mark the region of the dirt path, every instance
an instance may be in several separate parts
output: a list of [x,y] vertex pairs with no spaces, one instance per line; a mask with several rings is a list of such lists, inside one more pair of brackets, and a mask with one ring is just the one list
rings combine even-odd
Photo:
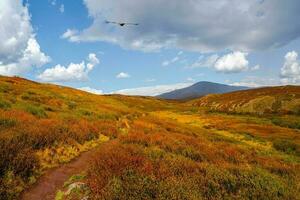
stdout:
[[57,168],[53,169],[46,173],[38,179],[38,181],[28,189],[23,192],[20,199],[25,200],[54,200],[55,198],[55,194],[58,189],[62,188],[65,181],[71,176],[75,174],[81,173],[83,171],[87,169],[88,165],[93,154],[95,154],[98,148],[82,153],[80,156],[69,163],[63,165]]

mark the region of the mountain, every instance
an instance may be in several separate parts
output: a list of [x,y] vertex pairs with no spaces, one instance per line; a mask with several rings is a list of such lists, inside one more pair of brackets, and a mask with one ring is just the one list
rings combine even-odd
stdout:
[[237,91],[229,93],[223,94],[214,94],[208,95],[199,99],[189,102],[192,106],[205,107],[211,110],[224,112],[239,113],[248,113],[259,114],[270,113],[293,114],[300,114],[300,86],[279,86],[277,87],[268,87],[262,88],[252,89],[241,91]]
[[179,89],[169,92],[158,95],[159,98],[165,99],[184,100],[193,99],[210,94],[220,94],[239,90],[243,90],[248,89],[247,87],[239,86],[233,86],[222,84],[204,81],[202,81],[185,88]]

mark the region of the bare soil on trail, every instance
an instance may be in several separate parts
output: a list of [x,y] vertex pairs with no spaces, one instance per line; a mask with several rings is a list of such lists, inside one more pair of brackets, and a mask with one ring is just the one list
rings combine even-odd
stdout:
[[45,173],[45,174],[38,178],[38,181],[22,193],[20,197],[21,200],[54,200],[57,191],[63,187],[64,182],[68,180],[72,175],[80,173],[86,170],[89,165],[90,160],[96,153],[98,148],[97,147],[89,151],[82,153],[81,155],[70,162],[53,169],[51,169]]

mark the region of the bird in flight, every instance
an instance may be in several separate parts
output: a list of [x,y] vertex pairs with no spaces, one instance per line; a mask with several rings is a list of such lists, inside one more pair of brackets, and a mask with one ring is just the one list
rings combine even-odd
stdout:
[[106,19],[105,23],[108,24],[116,24],[122,27],[124,26],[131,25],[136,26],[140,24],[136,23],[131,23],[121,22],[107,21]]

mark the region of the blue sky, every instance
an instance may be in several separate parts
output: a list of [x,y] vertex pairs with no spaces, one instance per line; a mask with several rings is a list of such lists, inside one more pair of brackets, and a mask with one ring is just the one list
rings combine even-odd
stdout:
[[[17,75],[34,80],[44,82],[50,82],[100,93],[120,92],[118,93],[152,95],[189,85],[198,81],[209,81],[237,85],[257,86],[291,84],[300,84],[300,67],[298,55],[300,51],[300,31],[299,15],[300,3],[295,0],[282,1],[278,0],[259,0],[247,1],[227,0],[206,2],[202,0],[182,2],[178,0],[171,1],[163,0],[157,0],[150,2],[145,0],[121,1],[117,3],[106,0],[79,0],[73,1],[55,0],[39,0],[17,1],[5,0],[0,3],[0,38],[2,43],[0,49],[0,74],[12,76]],[[139,23],[139,26],[129,26],[121,27],[117,25],[104,23],[105,20],[121,21]]]

